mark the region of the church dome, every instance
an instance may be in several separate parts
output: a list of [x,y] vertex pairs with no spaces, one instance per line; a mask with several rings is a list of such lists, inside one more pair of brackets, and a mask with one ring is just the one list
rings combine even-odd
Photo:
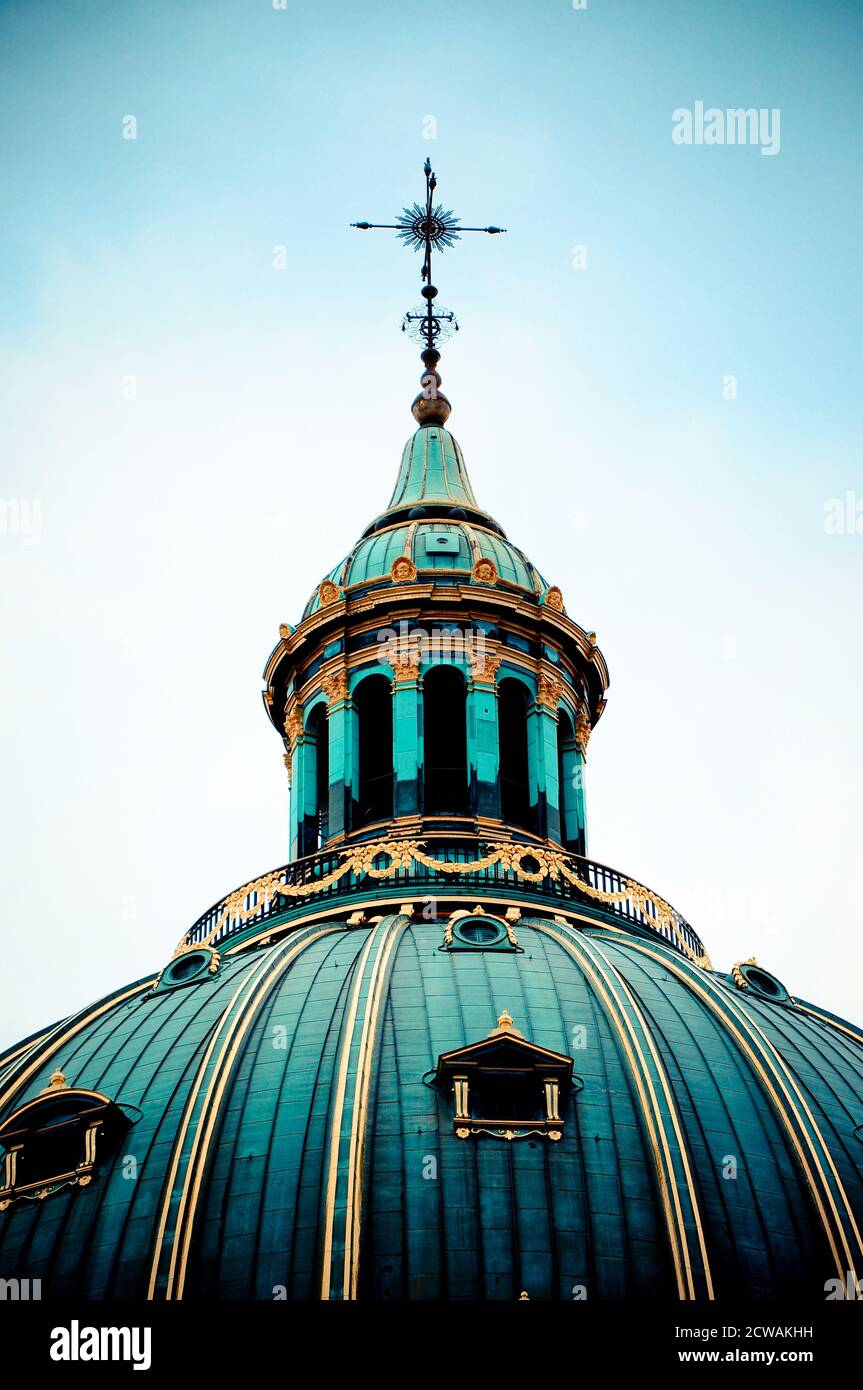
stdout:
[[317,612],[333,585],[341,592],[391,582],[394,562],[407,561],[417,582],[497,583],[536,602],[542,601],[550,587],[520,549],[510,542],[498,522],[478,506],[467,472],[462,452],[453,435],[440,424],[418,428],[405,445],[393,494],[385,511],[372,521],[347,557],[332,569],[314,591],[303,613],[304,619]]
[[[138,981],[5,1056],[0,1140],[23,1144],[17,1177],[23,1182],[40,1106],[97,1093],[130,1122],[85,1171],[46,1182],[43,1201],[24,1189],[0,1216],[0,1263],[43,1281],[43,1297],[192,1299],[481,1299],[665,1298],[685,1301],[799,1294],[823,1298],[824,1282],[861,1260],[854,1215],[863,1212],[863,1038],[858,1030],[794,997],[773,998],[692,958],[693,953],[605,908],[568,902],[565,915],[528,901],[526,882],[507,895],[475,888],[458,913],[429,920],[409,904],[370,903],[315,916],[282,902],[261,921],[231,923],[218,944],[218,969]],[[523,911],[500,900],[523,897]]]
[[264,670],[263,707],[279,739],[290,791],[288,861],[224,895],[183,932],[175,951],[155,947],[152,972],[0,1054],[0,1267],[4,1278],[41,1279],[44,1298],[255,1299],[644,1300],[686,1303],[793,1295],[818,1300],[832,1280],[857,1299],[863,1266],[863,1031],[808,1002],[752,956],[716,970],[697,930],[657,891],[589,856],[586,793],[588,744],[605,709],[610,676],[600,647],[475,498],[440,395],[435,335],[453,316],[435,308],[430,255],[455,238],[453,215],[433,204],[434,175],[426,162],[427,206],[406,211],[401,234],[424,250],[422,327],[424,386],[389,506],[368,525],[350,555],[320,583],[297,626],[282,622]]

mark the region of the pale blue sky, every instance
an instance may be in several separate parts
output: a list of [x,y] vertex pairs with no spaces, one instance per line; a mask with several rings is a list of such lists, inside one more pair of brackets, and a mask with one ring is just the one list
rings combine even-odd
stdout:
[[[397,331],[402,311],[417,301],[419,260],[385,234],[349,231],[352,219],[386,220],[421,194],[424,157],[438,169],[441,199],[467,221],[507,225],[507,237],[467,239],[439,263],[440,299],[458,310],[463,328],[441,367],[477,495],[564,594],[573,617],[597,631],[613,676],[607,712],[591,743],[587,795],[592,854],[646,881],[688,915],[722,966],[753,953],[795,992],[861,1019],[861,535],[825,535],[824,503],[863,489],[860,443],[860,74],[863,8],[855,3],[602,3],[574,12],[570,0],[406,5],[254,0],[43,5],[0,3],[0,166],[7,203],[0,229],[1,497],[40,502],[40,537],[0,534],[4,687],[2,835],[6,949],[0,989],[0,1042],[13,1039],[165,961],[185,927],[220,894],[287,858],[287,790],[279,743],[260,710],[260,670],[278,632],[390,494],[419,371],[417,352]],[[672,110],[694,104],[780,108],[781,152],[672,144]],[[120,138],[124,116],[137,117],[138,140]],[[273,246],[287,246],[287,270],[272,269]],[[587,269],[572,269],[573,246],[587,246]],[[725,375],[738,378],[737,400],[722,398]]]

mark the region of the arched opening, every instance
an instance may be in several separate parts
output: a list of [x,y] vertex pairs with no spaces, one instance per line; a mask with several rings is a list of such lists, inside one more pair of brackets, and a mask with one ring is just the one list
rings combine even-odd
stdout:
[[423,678],[424,770],[424,812],[433,815],[468,815],[468,787],[465,680],[460,670],[452,666],[438,665],[430,668]]
[[306,732],[310,736],[307,742],[307,755],[309,759],[310,801],[312,808],[313,824],[309,838],[314,842],[308,847],[311,852],[322,846],[328,837],[329,829],[329,733],[327,707],[320,702],[312,711],[307,721]]
[[583,853],[578,813],[580,786],[580,771],[574,727],[568,711],[561,709],[559,713],[557,736],[560,822],[560,840],[568,848],[578,853]]
[[515,678],[505,678],[499,684],[499,738],[501,805],[502,819],[507,823],[532,830],[529,779],[527,712],[529,694],[523,683]]
[[389,679],[381,675],[366,677],[358,686],[353,696],[358,724],[358,748],[359,782],[357,811],[353,828],[357,829],[370,823],[391,818],[393,813],[393,734],[391,685]]

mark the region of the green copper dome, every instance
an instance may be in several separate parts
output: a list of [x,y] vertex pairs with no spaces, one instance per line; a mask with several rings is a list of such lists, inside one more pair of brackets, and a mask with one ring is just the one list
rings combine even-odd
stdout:
[[403,451],[398,477],[385,516],[406,506],[436,503],[451,507],[466,508],[478,513],[479,507],[469,480],[460,446],[450,432],[442,426],[419,428],[407,442]]
[[[565,612],[563,600],[476,501],[440,395],[429,282],[425,376],[412,412],[421,425],[406,445],[391,502],[316,590],[296,628],[283,621],[265,666],[262,704],[279,739],[290,795],[288,862],[226,894],[183,931],[175,951],[153,944],[153,972],[0,1054],[0,1269],[3,1279],[41,1280],[43,1298],[191,1300],[212,1320],[212,1300],[650,1300],[653,1306],[790,1295],[822,1300],[831,1280],[852,1298],[863,1275],[863,1031],[800,998],[753,957],[717,971],[698,933],[666,900],[626,874],[589,858],[585,786],[588,744],[605,709],[609,670],[595,637]],[[658,756],[645,729],[645,761]]]
[[[403,557],[415,567],[418,580],[483,582],[483,567],[475,574],[477,561],[491,562],[494,579],[538,601],[548,591],[548,585],[523,552],[509,541],[497,520],[479,508],[468,476],[460,446],[450,432],[441,425],[419,427],[405,445],[396,484],[387,509],[372,521],[350,554],[327,574],[324,580],[342,589],[391,581],[393,563]],[[304,609],[303,618],[315,613],[322,604],[318,587]]]
[[[448,949],[446,922],[385,908],[352,925],[344,913],[292,926],[289,914],[222,942],[219,970],[162,993],[144,980],[80,1012],[5,1057],[0,1101],[4,1118],[45,1094],[58,1095],[57,1065],[69,1094],[105,1094],[133,1120],[84,1186],[67,1181],[43,1200],[16,1199],[0,1215],[0,1263],[7,1277],[40,1278],[43,1298],[262,1299],[483,1299],[664,1298],[683,1301],[800,1294],[823,1299],[824,1282],[861,1257],[854,1221],[863,1213],[863,1147],[854,1131],[863,1115],[863,1039],[859,1031],[799,1001],[771,1002],[729,976],[708,970],[647,931],[622,932],[612,913],[583,914],[579,922],[527,908],[502,947]],[[557,1084],[551,1121],[505,1096],[513,1064]],[[486,1088],[499,1117],[476,1114],[485,1082],[503,1079]],[[457,1078],[468,1075],[461,1119]],[[460,923],[494,920],[462,913]]]

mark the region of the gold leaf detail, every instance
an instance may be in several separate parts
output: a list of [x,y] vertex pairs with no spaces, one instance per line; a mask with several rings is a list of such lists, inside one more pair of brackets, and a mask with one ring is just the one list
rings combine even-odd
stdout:
[[403,555],[396,558],[391,567],[390,574],[391,581],[396,584],[403,583],[413,583],[417,577],[417,567],[409,557]]

